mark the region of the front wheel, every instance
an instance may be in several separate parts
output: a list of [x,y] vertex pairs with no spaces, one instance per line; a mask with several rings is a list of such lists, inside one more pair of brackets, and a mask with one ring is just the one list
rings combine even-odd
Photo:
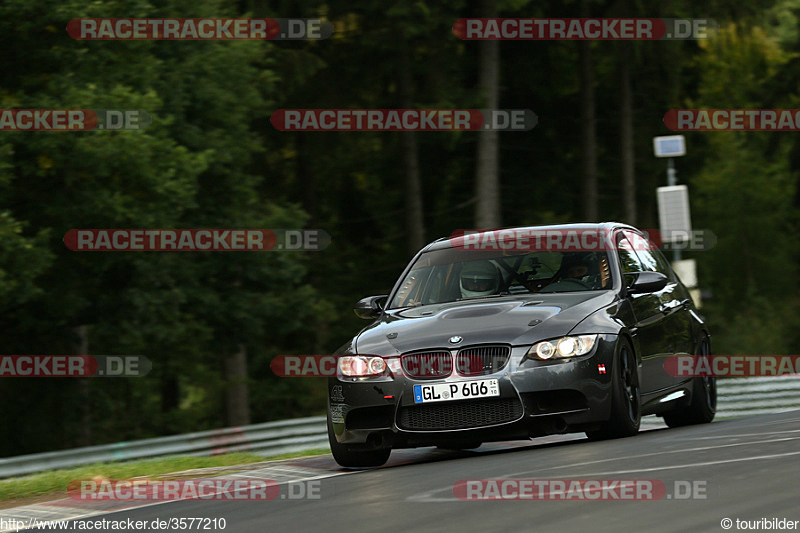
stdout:
[[635,354],[632,347],[627,339],[620,337],[616,347],[612,370],[612,395],[611,416],[605,427],[595,431],[585,432],[591,440],[598,440],[627,437],[638,433],[641,421],[641,395],[639,383],[638,367]]
[[337,441],[330,418],[328,416],[327,423],[327,427],[328,437],[332,454],[337,463],[344,467],[375,467],[380,466],[386,463],[391,453],[391,448],[369,449],[360,450],[355,446],[350,446],[342,444]]
[[[687,407],[664,415],[664,421],[670,427],[678,427],[697,424],[709,423],[715,418],[717,398],[717,387],[716,378],[711,376],[699,376],[693,379],[691,404]],[[701,357],[708,357],[710,353],[710,343],[706,337],[701,343],[698,353]]]

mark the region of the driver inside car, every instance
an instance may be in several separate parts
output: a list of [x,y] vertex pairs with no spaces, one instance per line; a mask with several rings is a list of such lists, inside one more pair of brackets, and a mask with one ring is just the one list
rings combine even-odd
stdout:
[[590,254],[582,253],[568,253],[563,256],[561,265],[558,272],[554,278],[554,282],[542,289],[542,292],[560,292],[566,290],[580,290],[591,289],[594,284],[592,277],[591,259]]
[[584,277],[588,274],[589,270],[588,266],[582,263],[576,263],[568,266],[564,271],[564,278],[582,279]]
[[495,294],[500,284],[500,274],[495,265],[487,261],[467,263],[463,268],[460,275],[460,290],[463,298],[473,298]]
[[573,253],[571,254],[565,254],[560,268],[561,274],[558,279],[574,279],[580,281],[589,274],[589,266],[587,254],[581,253]]

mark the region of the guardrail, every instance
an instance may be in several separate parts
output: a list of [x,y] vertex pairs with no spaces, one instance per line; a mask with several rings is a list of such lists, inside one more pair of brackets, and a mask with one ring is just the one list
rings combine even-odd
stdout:
[[768,414],[800,409],[800,375],[787,375],[783,376],[724,379],[718,379],[718,395],[717,418],[727,418]]
[[[0,479],[59,468],[64,468],[96,463],[136,459],[144,459],[174,455],[205,456],[237,451],[246,451],[272,455],[329,447],[325,416],[269,422],[260,424],[118,443],[0,459]],[[718,380],[717,419],[774,413],[800,408],[800,376],[780,376],[774,377],[723,379]],[[647,416],[643,421],[643,427],[663,426],[663,419]]]
[[40,453],[0,459],[0,478],[5,478],[60,468],[73,467],[89,464],[136,459],[146,459],[173,455],[192,456],[206,456],[238,451],[244,451],[275,455],[317,448],[328,448],[328,444],[325,416],[271,422],[171,436],[94,446],[61,451]]
[[[715,421],[731,418],[778,413],[793,410],[800,410],[800,375],[786,375],[784,376],[737,378],[722,378],[717,381],[718,400]],[[666,427],[662,418],[650,416],[642,418],[642,429],[648,429]]]

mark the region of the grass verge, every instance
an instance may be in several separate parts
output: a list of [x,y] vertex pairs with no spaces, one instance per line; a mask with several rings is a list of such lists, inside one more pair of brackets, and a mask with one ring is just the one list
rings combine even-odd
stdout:
[[192,457],[178,456],[139,461],[100,463],[71,468],[60,469],[0,480],[0,502],[49,495],[66,497],[66,487],[70,481],[80,479],[92,479],[98,477],[108,479],[128,479],[138,477],[150,477],[196,469],[230,467],[280,459],[284,459],[329,453],[328,449],[316,449],[306,451],[267,457],[251,453],[232,453],[206,457]]

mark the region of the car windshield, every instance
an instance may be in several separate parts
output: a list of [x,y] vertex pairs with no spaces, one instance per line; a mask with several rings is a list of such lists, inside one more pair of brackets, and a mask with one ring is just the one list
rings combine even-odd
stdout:
[[539,251],[527,253],[520,252],[512,253],[497,251],[467,251],[450,248],[423,253],[415,263],[403,281],[389,308],[397,308],[518,294],[610,290],[612,285],[607,252],[586,252]]

